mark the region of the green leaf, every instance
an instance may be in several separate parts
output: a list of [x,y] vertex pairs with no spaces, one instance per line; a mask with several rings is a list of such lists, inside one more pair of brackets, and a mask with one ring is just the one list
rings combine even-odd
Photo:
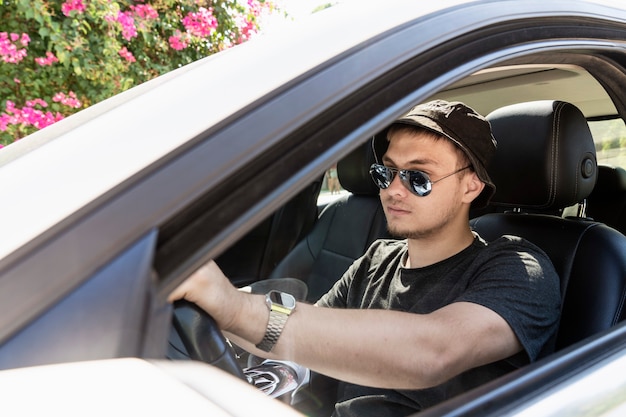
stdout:
[[84,34],[88,34],[92,29],[90,24],[86,20],[82,20],[80,24],[80,26],[79,30]]
[[71,62],[73,69],[74,73],[78,76],[80,76],[82,75],[82,71],[81,62],[78,58],[74,57],[71,58]]
[[56,55],[59,62],[63,63],[67,63],[68,61],[69,55],[65,50],[57,48],[55,48],[56,50]]

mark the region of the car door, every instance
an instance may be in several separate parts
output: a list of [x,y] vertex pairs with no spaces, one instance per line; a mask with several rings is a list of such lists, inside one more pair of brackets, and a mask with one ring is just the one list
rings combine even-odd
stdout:
[[[349,35],[342,31],[344,21],[334,21],[323,36],[304,35],[294,40],[286,40],[282,50],[264,41],[204,60],[93,108],[42,134],[9,151],[0,172],[3,183],[37,166],[40,183],[30,176],[21,186],[54,202],[54,195],[44,194],[49,182],[65,177],[74,194],[85,198],[37,229],[4,249],[0,263],[0,303],[5,311],[0,318],[0,365],[5,368],[66,361],[126,356],[164,357],[170,314],[165,296],[204,261],[218,256],[324,172],[334,162],[371,137],[407,109],[467,75],[494,65],[560,61],[589,65],[606,85],[619,112],[624,114],[622,52],[616,45],[625,41],[624,14],[587,2],[501,2],[457,3],[449,9],[427,4],[422,11],[381,16],[367,10],[353,12],[364,20]],[[151,142],[162,147],[143,162],[124,160],[116,183],[100,185],[96,180],[107,173],[72,160],[72,156],[95,164],[108,143],[139,158],[149,152]],[[0,192],[6,204],[3,219],[16,212],[34,215],[16,186]],[[234,69],[243,62],[253,62],[260,57],[271,57],[275,62],[260,61],[254,74]],[[296,61],[288,53],[295,45],[308,51],[309,60]],[[205,102],[208,92],[225,100],[221,106]],[[245,73],[251,92],[235,87]],[[89,138],[91,146],[75,147],[82,138]],[[46,160],[44,153],[54,150],[57,160]],[[94,174],[93,182],[77,183],[76,178],[89,179]],[[49,201],[41,197],[42,212]],[[15,218],[21,226],[29,219]],[[40,142],[40,148],[26,149]]]

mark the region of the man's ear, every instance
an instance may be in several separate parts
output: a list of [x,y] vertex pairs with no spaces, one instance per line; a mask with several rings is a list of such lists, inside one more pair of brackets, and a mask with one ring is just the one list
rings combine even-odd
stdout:
[[465,180],[466,187],[464,197],[464,202],[470,203],[476,199],[481,193],[485,186],[485,184],[480,180],[478,176],[475,172],[471,172],[471,173],[465,176],[466,182]]

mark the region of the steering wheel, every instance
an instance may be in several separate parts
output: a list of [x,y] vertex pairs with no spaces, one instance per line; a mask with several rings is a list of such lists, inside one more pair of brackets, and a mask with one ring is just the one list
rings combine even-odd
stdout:
[[195,304],[184,300],[174,302],[174,309],[172,323],[186,350],[190,359],[202,361],[217,367],[247,381],[242,369],[238,363],[233,349],[228,343],[212,317]]
[[[193,360],[198,360],[213,365],[242,379],[248,381],[237,359],[233,348],[226,340],[212,317],[195,304],[184,300],[179,300],[174,303],[174,310],[172,320],[174,334],[170,336],[170,348],[175,350],[174,358],[184,358],[188,357]],[[300,300],[305,299],[308,291],[306,284],[299,280],[292,278],[280,278],[259,281],[250,285],[247,291],[257,294],[263,294],[272,289],[276,289],[288,292]]]

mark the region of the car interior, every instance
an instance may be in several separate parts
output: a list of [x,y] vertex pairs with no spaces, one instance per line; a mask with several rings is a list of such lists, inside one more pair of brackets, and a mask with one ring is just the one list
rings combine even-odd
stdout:
[[[373,159],[370,142],[366,140],[363,145],[337,163],[339,180],[344,192],[332,198],[332,205],[317,198],[327,193],[323,178],[313,183],[219,257],[219,265],[236,284],[245,285],[260,279],[298,276],[310,285],[309,299],[313,300],[328,288],[327,271],[321,269],[337,263],[342,271],[377,237],[387,237],[382,210],[377,202],[378,189],[372,184],[368,171]],[[617,120],[621,125],[621,130],[614,135],[626,135],[626,128],[605,89],[583,68],[572,65],[512,65],[480,71],[458,82],[432,97],[465,102],[484,115],[509,104],[543,100],[558,100],[569,103],[580,109],[588,125],[605,120]],[[625,209],[626,177],[625,162],[618,158],[602,160],[601,150],[602,142],[597,142],[596,146],[597,172],[593,177],[597,183],[589,195],[579,201],[573,201],[570,206],[553,207],[555,212],[564,216],[578,211],[583,199],[587,216],[625,233],[626,229],[623,213]],[[350,228],[350,243],[347,236],[335,236],[338,225]],[[304,270],[293,270],[297,262]],[[304,246],[309,246],[310,254],[305,254]],[[300,256],[299,262],[289,260]],[[315,233],[309,233],[315,224]]]
[[[541,247],[550,257],[560,275],[563,301],[561,321],[557,339],[557,349],[563,349],[622,321],[625,315],[623,307],[626,291],[626,174],[622,148],[606,152],[600,140],[592,135],[590,124],[606,121],[618,122],[625,137],[624,124],[606,90],[582,67],[569,65],[553,66],[538,64],[500,67],[481,71],[456,83],[433,97],[466,102],[488,118],[498,143],[498,152],[489,170],[498,190],[488,207],[471,213],[471,227],[488,241],[505,234],[521,236]],[[260,287],[260,283],[275,285],[286,278],[306,283],[306,290],[300,293],[301,300],[313,303],[330,288],[375,239],[390,238],[376,188],[368,171],[375,158],[371,138],[364,138],[364,143],[336,163],[342,193],[329,197],[324,177],[320,177],[215,260],[236,286]],[[198,357],[199,346],[215,338],[196,326],[182,330],[186,323],[200,323],[202,314],[187,305],[177,309],[175,324],[181,331],[172,333],[195,335],[186,341],[174,334],[170,337],[169,357],[173,358]],[[312,374],[305,395],[283,397],[297,408],[312,415],[325,415],[336,397],[336,381]],[[223,368],[241,376],[239,369],[254,362],[234,346],[239,364],[227,364]],[[211,363],[218,355],[209,355],[200,359]],[[227,341],[222,349],[230,348]]]
[[[101,401],[103,396],[135,400],[138,411],[161,397],[176,406],[174,413],[219,410],[211,414],[247,415],[268,410],[247,400],[255,396],[284,410],[315,416],[330,416],[341,387],[337,381],[290,363],[256,358],[226,339],[212,318],[191,302],[168,303],[168,294],[206,260],[213,258],[237,288],[259,294],[278,288],[309,304],[318,300],[377,238],[391,239],[377,189],[368,173],[376,153],[372,146],[395,118],[417,104],[435,99],[464,102],[489,120],[499,147],[488,171],[498,189],[487,207],[470,211],[470,226],[488,242],[506,234],[522,236],[546,251],[560,276],[562,307],[554,353],[420,413],[419,417],[520,415],[516,411],[546,399],[558,401],[551,415],[570,415],[571,403],[579,400],[578,414],[623,415],[626,401],[626,160],[626,17],[607,0],[580,2],[520,2],[434,2],[412,13],[364,13],[351,30],[342,32],[346,19],[335,19],[329,29],[303,25],[303,33],[275,46],[261,40],[191,64],[126,92],[0,150],[6,228],[0,278],[3,324],[0,328],[0,366],[13,408],[55,400],[59,410],[77,404],[78,394],[58,376],[67,376],[94,399],[84,409],[125,401]],[[584,403],[567,389],[608,368],[620,386],[597,388],[593,404]],[[134,383],[134,371],[108,365],[126,359],[148,366],[145,383]],[[80,369],[86,362],[103,364],[106,373],[64,372],[68,368]],[[45,380],[20,371],[58,366]],[[201,400],[196,407],[182,408],[181,389]],[[341,191],[330,192],[328,174],[335,165]],[[164,383],[151,385],[157,366]],[[605,398],[618,408],[604,413]],[[21,373],[22,386],[11,392]],[[143,387],[146,399],[134,395]]]
[[557,101],[539,101],[506,106],[487,115],[498,143],[497,155],[490,169],[496,184],[496,192],[489,205],[501,212],[486,214],[472,219],[471,226],[488,242],[504,234],[521,236],[541,247],[551,259],[561,279],[562,310],[556,346],[559,350],[609,327],[624,319],[622,307],[626,288],[626,258],[622,250],[625,241],[623,235],[600,222],[589,219],[582,210],[575,216],[562,217],[561,210],[586,199],[594,187],[597,173],[593,140],[583,114],[573,104]]

